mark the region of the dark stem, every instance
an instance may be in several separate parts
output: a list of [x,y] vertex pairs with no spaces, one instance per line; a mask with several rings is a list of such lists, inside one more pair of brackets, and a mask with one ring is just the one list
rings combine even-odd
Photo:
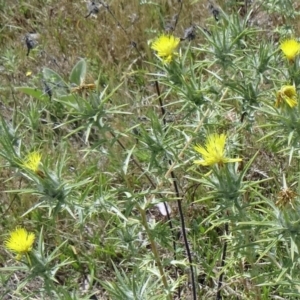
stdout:
[[[176,177],[174,171],[171,171],[171,176],[176,196],[178,200],[177,201],[178,210],[180,215],[181,227],[182,232],[185,246],[188,259],[190,267],[192,284],[193,295],[193,299],[195,300],[197,299],[196,294],[196,288],[194,271],[192,263],[193,263],[189,245],[186,232],[184,216],[181,203],[182,201],[179,190]],[[159,87],[158,81],[155,81],[155,85],[161,110],[163,123],[164,125],[164,130],[166,130],[166,118],[165,120],[166,111],[163,104]],[[181,289],[179,285],[178,290],[178,297],[180,300],[181,294]],[[170,158],[168,161],[170,166],[171,164],[172,166],[172,162]],[[174,250],[174,256],[176,260],[176,253]],[[173,235],[173,240],[175,235],[175,233],[174,232]],[[174,239],[174,244],[176,245],[175,241]]]
[[[5,216],[7,215],[9,210],[10,210],[12,206],[15,201],[15,200],[19,199],[20,201],[19,196],[18,194],[15,194],[12,200],[7,208],[1,215],[1,216]],[[19,189],[21,189],[22,183],[22,176],[19,183]]]
[[[222,271],[219,276],[218,283],[218,289],[217,293],[216,300],[222,300],[221,292],[221,288],[223,283],[223,278],[224,272]],[[222,270],[225,265],[226,256],[227,246],[227,240],[225,240],[223,247],[222,255],[221,268]],[[224,231],[227,236],[229,233],[229,225],[228,223],[229,222],[225,223],[225,227]]]
[[183,1],[182,0],[178,0],[179,3],[180,1],[180,6],[179,11],[177,15],[175,20],[174,27],[173,31],[175,31],[179,18],[182,10],[183,5]]

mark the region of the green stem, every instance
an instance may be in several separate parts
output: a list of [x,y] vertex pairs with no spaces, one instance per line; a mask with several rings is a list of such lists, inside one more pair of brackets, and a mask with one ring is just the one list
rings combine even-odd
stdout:
[[26,253],[26,255],[27,261],[29,266],[32,267],[32,265],[29,253]]

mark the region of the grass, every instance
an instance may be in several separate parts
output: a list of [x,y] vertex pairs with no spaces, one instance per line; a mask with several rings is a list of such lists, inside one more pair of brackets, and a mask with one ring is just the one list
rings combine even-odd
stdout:
[[[299,56],[289,62],[279,48],[282,39],[299,37],[299,2],[284,1],[225,1],[211,3],[200,1],[111,1],[101,7],[99,13],[85,18],[88,14],[85,2],[55,1],[12,1],[8,4],[0,0],[0,90],[1,118],[0,133],[1,179],[0,299],[277,299],[299,299],[299,289],[299,141]],[[205,146],[209,135],[226,133],[225,157],[239,158],[243,161],[204,166],[193,162],[205,158],[194,150],[195,145]],[[195,39],[181,41],[172,61],[164,65],[151,49],[151,43],[167,29],[176,37],[183,38],[185,29],[195,25]],[[34,244],[18,261],[14,252],[4,246],[17,225],[35,234]],[[41,153],[41,162],[32,168],[23,164],[33,151]],[[25,34],[39,33],[37,42],[27,55]],[[295,91],[287,95],[297,101],[297,106],[291,107],[286,103],[285,84]],[[274,106],[279,90],[283,96],[279,107]]]

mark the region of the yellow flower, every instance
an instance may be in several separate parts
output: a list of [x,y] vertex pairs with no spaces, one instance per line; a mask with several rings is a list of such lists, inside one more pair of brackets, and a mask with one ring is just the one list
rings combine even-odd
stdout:
[[28,154],[23,163],[22,166],[34,172],[38,172],[38,168],[41,160],[41,154],[38,152],[34,151],[34,152]]
[[35,239],[35,235],[36,234],[27,232],[27,230],[23,228],[17,227],[15,230],[10,233],[10,237],[5,241],[5,247],[9,250],[16,253],[17,255],[17,260],[19,260],[22,256],[23,255],[31,251]]
[[175,50],[179,44],[180,40],[179,38],[175,37],[172,35],[165,35],[163,34],[154,41],[151,46],[151,49],[157,51],[157,55],[162,59],[164,63],[168,63],[172,60],[174,53],[176,55]]
[[201,160],[195,160],[194,163],[197,164],[204,166],[211,166],[215,164],[223,165],[224,163],[235,162],[237,162],[243,160],[239,158],[233,159],[225,157],[225,149],[226,135],[224,134],[212,134],[208,136],[204,147],[197,145],[193,149],[202,155],[203,159]]
[[285,85],[281,87],[281,88],[276,94],[276,98],[275,107],[279,107],[283,105],[288,104],[288,106],[292,108],[296,106],[298,104],[297,101],[297,94],[295,86],[291,85]]
[[285,56],[289,61],[294,61],[295,57],[299,54],[300,50],[300,44],[294,39],[286,39],[288,40],[284,40],[280,45],[280,48]]

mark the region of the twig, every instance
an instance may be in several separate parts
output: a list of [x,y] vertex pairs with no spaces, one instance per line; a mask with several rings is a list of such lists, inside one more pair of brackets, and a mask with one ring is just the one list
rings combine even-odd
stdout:
[[[181,224],[181,228],[183,236],[185,246],[187,254],[190,267],[192,283],[193,299],[195,300],[197,299],[196,294],[196,288],[194,271],[192,258],[188,241],[186,231],[184,216],[181,203],[182,202],[182,198],[181,198],[175,174],[173,170],[170,172],[175,192],[177,199],[177,204],[179,212]],[[164,127],[165,132],[166,130],[166,123],[165,116],[166,112],[162,102],[161,95],[158,83],[158,81],[155,81],[156,93],[157,91],[158,98],[160,105]],[[180,300],[181,296],[181,289],[179,285],[178,290],[178,297]],[[172,162],[170,158],[169,161],[169,165],[172,165]]]
[[178,14],[177,14],[173,28],[173,31],[175,31],[179,18],[182,10],[183,5],[183,1],[182,0],[178,0],[179,3],[180,1],[180,6]]
[[[216,300],[222,300],[221,291],[223,281],[224,271],[222,270],[220,274],[219,276],[218,283],[218,288],[217,293]],[[222,254],[221,269],[225,266],[225,263],[227,251],[227,240],[224,241],[224,242]],[[229,233],[229,227],[228,223],[229,222],[225,223],[225,227],[224,231],[227,237]]]

